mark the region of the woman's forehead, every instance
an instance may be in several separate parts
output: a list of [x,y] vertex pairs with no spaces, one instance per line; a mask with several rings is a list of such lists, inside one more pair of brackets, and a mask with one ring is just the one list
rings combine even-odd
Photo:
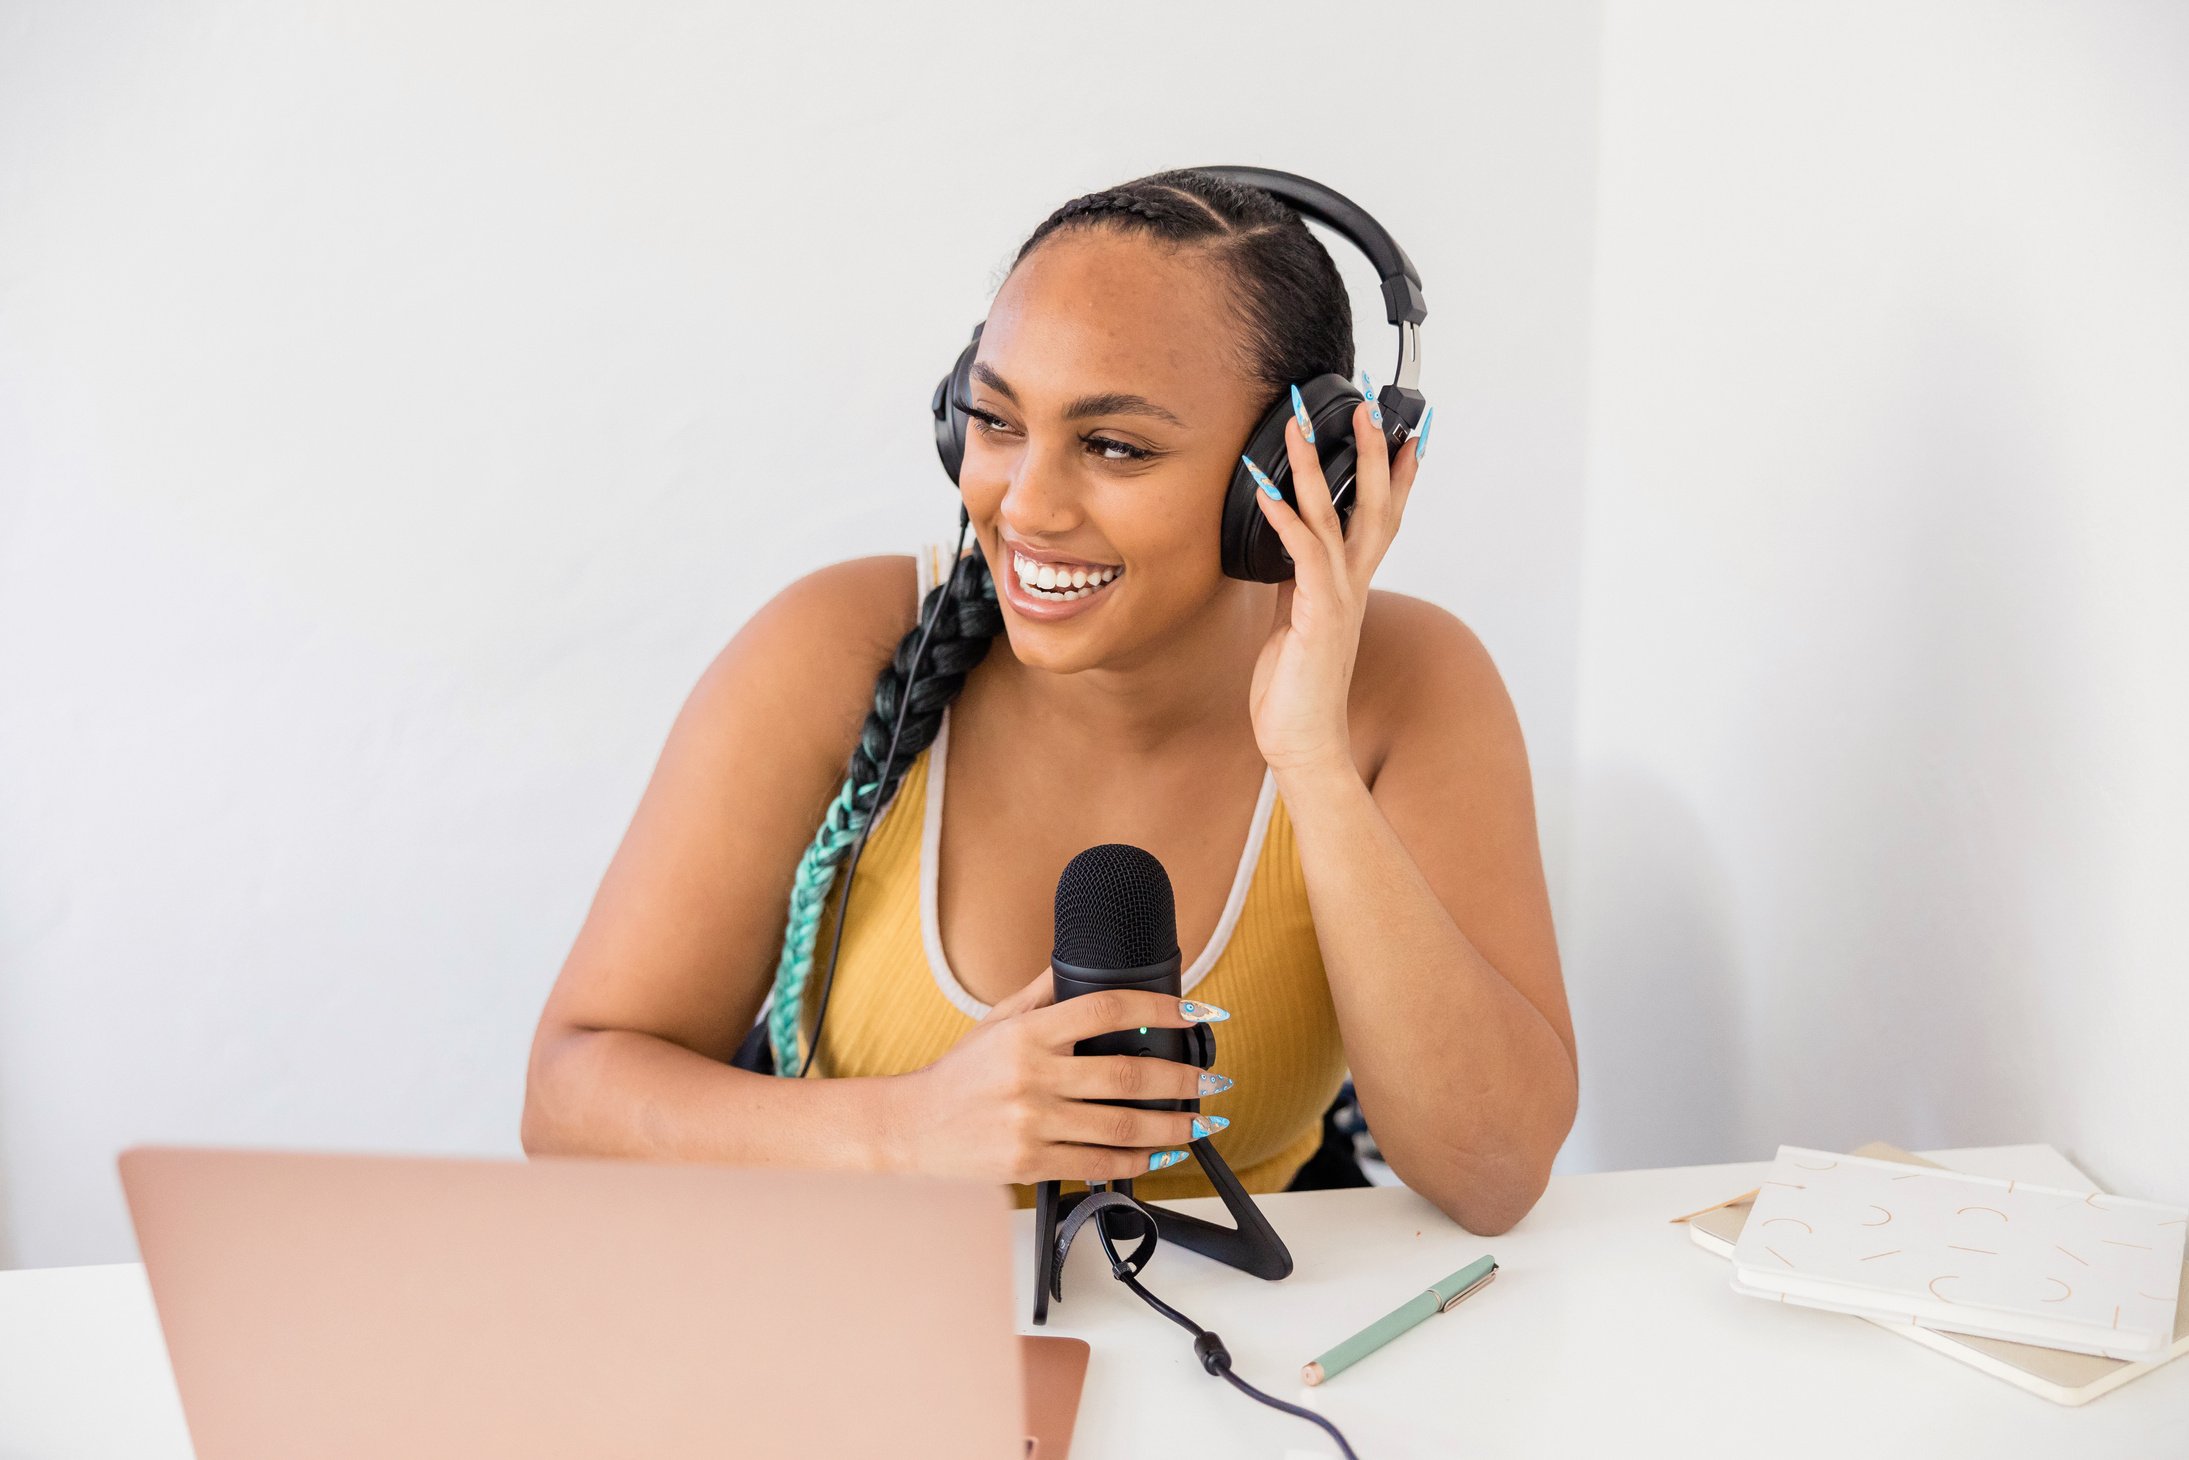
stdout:
[[1022,404],[1050,403],[1095,392],[1135,393],[1156,400],[1192,424],[1204,424],[1212,414],[1230,415],[1246,389],[1237,369],[1236,321],[1229,313],[1213,272],[1219,266],[1203,251],[1170,247],[1110,230],[1088,230],[1079,235],[1047,239],[1015,269],[994,298],[977,357],[1010,385]]

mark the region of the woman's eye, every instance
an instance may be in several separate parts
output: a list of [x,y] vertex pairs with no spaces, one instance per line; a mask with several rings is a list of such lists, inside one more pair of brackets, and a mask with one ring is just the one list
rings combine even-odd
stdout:
[[[1086,445],[1103,459],[1113,461],[1135,461],[1145,459],[1150,453],[1143,449],[1107,438],[1091,437],[1086,439]],[[1118,456],[1107,455],[1112,450],[1125,454]]]
[[[1111,462],[1138,462],[1151,458],[1155,453],[1147,449],[1105,437],[1086,437],[1082,442],[1098,459]],[[1002,419],[961,401],[958,406],[971,419],[977,432],[984,435],[1008,435],[1012,430]]]

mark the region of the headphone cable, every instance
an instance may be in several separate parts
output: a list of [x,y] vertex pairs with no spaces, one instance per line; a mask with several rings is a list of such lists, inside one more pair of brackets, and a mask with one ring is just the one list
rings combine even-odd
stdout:
[[[853,845],[843,878],[843,896],[839,899],[829,955],[807,1053],[797,1073],[801,1077],[813,1070],[838,960],[856,868],[879,811],[880,803],[896,760],[899,743],[931,635],[954,591],[965,560],[964,546],[969,523],[969,509],[961,503],[960,522],[956,556],[949,576],[927,613],[907,671],[888,746],[875,783],[873,799]],[[851,761],[856,767],[856,747]]]

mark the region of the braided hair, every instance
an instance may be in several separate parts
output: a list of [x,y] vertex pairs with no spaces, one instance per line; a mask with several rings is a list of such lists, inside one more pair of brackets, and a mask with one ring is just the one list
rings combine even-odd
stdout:
[[[1258,390],[1257,415],[1295,383],[1322,373],[1353,375],[1353,328],[1349,300],[1334,262],[1297,213],[1265,190],[1194,169],[1174,169],[1072,199],[1057,209],[1025,240],[1013,260],[1013,270],[1049,237],[1063,229],[1105,227],[1142,233],[1171,245],[1204,249],[1217,261],[1228,304],[1238,324],[1235,366]],[[938,736],[943,714],[1004,625],[992,573],[977,544],[967,558],[923,599],[920,620],[905,634],[881,672],[843,784],[796,867],[783,942],[765,1018],[776,1071],[801,1074],[811,1055],[800,1055],[800,1017],[822,914],[842,863],[868,826],[885,811],[908,767]],[[906,686],[929,613],[936,614],[921,670],[906,702]]]

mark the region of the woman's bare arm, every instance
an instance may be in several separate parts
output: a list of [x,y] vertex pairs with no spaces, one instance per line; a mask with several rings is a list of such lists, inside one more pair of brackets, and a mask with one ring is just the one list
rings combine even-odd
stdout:
[[765,1164],[876,1167],[887,1162],[887,1107],[877,1080],[777,1080],[726,1065],[762,1008],[779,953],[793,870],[842,779],[855,737],[872,701],[875,674],[914,619],[913,560],[902,556],[859,559],[822,569],[791,584],[754,615],[708,667],[677,716],[648,786],[545,1005],[531,1050],[521,1136],[525,1151]]

